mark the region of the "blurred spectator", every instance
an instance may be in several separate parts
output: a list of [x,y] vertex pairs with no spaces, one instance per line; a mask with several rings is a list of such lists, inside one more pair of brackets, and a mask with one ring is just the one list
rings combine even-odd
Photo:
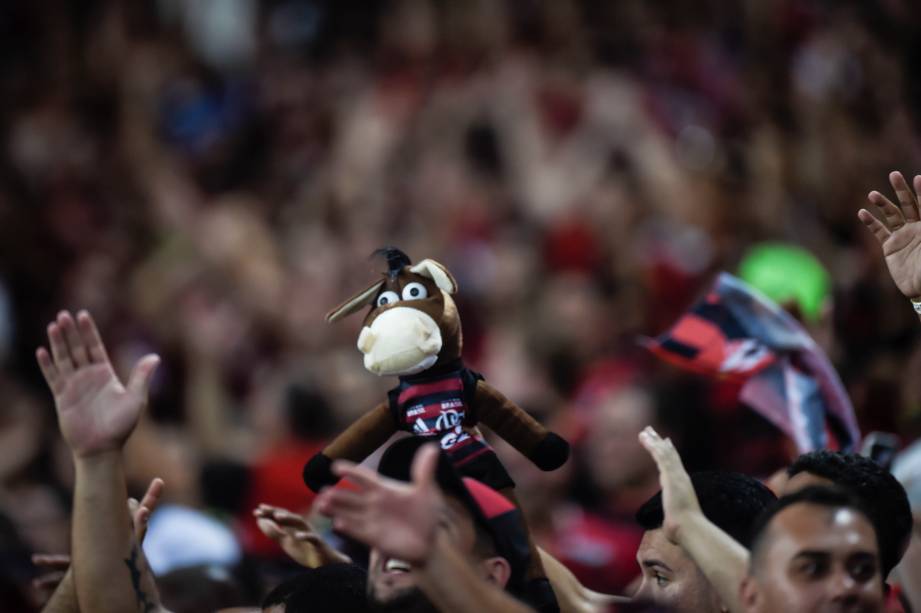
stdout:
[[[474,2],[282,0],[185,3],[55,2],[11,3],[0,10],[0,90],[0,389],[7,400],[0,418],[0,511],[31,550],[66,551],[72,473],[41,388],[33,354],[56,307],[91,308],[120,371],[153,348],[165,359],[152,388],[151,410],[125,451],[129,482],[138,490],[155,475],[166,478],[168,502],[208,512],[232,530],[246,555],[272,556],[243,508],[264,500],[301,511],[311,502],[294,469],[325,438],[374,405],[389,384],[366,373],[354,348],[358,322],[326,327],[321,315],[351,292],[374,248],[394,243],[416,259],[432,256],[447,264],[460,281],[466,360],[508,395],[551,421],[572,419],[581,462],[540,482],[550,501],[531,518],[546,542],[598,587],[621,586],[637,537],[627,517],[655,490],[655,470],[635,444],[637,429],[664,419],[690,464],[767,475],[791,459],[781,437],[769,424],[739,408],[732,386],[699,382],[649,360],[637,350],[636,336],[656,334],[673,321],[717,269],[734,270],[751,244],[776,240],[805,248],[829,269],[835,360],[864,428],[898,432],[906,446],[921,433],[921,397],[911,375],[921,368],[916,317],[883,273],[876,243],[853,217],[858,206],[891,168],[921,169],[921,94],[912,73],[921,49],[921,22],[906,0],[875,3],[781,0],[741,4],[582,0]],[[586,400],[585,393],[600,377],[618,391]],[[513,465],[525,508],[529,477]]]

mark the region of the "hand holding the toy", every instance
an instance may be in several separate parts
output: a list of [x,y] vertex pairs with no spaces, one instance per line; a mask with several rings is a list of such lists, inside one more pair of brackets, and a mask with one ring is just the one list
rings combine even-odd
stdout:
[[136,364],[125,386],[115,373],[92,317],[82,310],[75,320],[69,312],[62,311],[48,327],[48,335],[51,352],[42,347],[37,350],[36,355],[44,377],[53,394],[61,432],[66,442],[77,457],[85,457],[120,449],[137,424],[146,405],[149,384],[160,358],[155,355],[147,355]]
[[289,510],[261,503],[253,512],[260,530],[267,536],[279,544],[288,556],[301,565],[310,568],[317,568],[321,566],[338,563],[350,563],[352,559],[336,550],[323,540],[306,518]]
[[914,190],[912,190],[900,172],[893,172],[888,176],[899,202],[899,207],[878,191],[871,191],[867,199],[882,212],[884,222],[878,219],[866,209],[861,209],[858,213],[858,217],[873,233],[882,247],[886,263],[893,280],[903,295],[911,299],[921,299],[921,214],[916,193],[921,192],[921,175],[914,177]]
[[433,480],[438,459],[438,449],[433,446],[422,446],[412,463],[412,483],[405,483],[384,477],[365,467],[338,460],[333,467],[335,473],[359,487],[357,492],[342,488],[328,488],[319,495],[316,502],[319,511],[332,517],[334,528],[380,551],[386,556],[398,558],[414,565],[423,565],[433,550],[441,509],[445,504]]

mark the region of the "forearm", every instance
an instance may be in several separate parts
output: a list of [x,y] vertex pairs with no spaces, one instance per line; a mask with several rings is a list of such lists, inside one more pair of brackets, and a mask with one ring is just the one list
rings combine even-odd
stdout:
[[543,549],[538,547],[544,569],[553,589],[563,613],[591,613],[609,610],[613,603],[630,603],[630,598],[599,593],[591,590],[582,585],[572,572],[558,560]]
[[546,429],[529,414],[496,390],[481,380],[477,385],[476,398],[476,418],[514,447],[542,470],[553,470],[565,463],[569,456],[569,445],[564,439]]
[[57,587],[48,601],[42,609],[41,613],[79,613],[80,610],[78,605],[74,582],[73,571],[72,565],[67,571],[64,577]]
[[158,596],[145,560],[135,539],[125,502],[127,495],[121,451],[111,451],[88,457],[75,459],[76,475],[73,516],[72,568],[76,595],[80,610],[95,613],[137,611],[145,613],[159,610]]
[[513,446],[526,457],[530,457],[548,432],[540,423],[494,388],[481,380],[477,385],[476,396],[476,415],[479,420]]
[[533,613],[532,609],[521,603],[495,584],[488,583],[476,575],[470,565],[456,550],[444,535],[439,534],[436,538],[432,553],[428,561],[419,571],[419,587],[439,611],[451,613]]
[[700,511],[688,514],[680,523],[679,541],[682,547],[694,561],[717,592],[724,603],[732,613],[740,613],[744,611],[739,596],[740,585],[745,576],[749,562],[749,551],[705,517]]

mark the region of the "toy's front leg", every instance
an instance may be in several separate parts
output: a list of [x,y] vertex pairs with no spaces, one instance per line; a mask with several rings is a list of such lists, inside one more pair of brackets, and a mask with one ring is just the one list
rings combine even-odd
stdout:
[[313,492],[319,492],[322,488],[337,483],[339,479],[331,471],[333,460],[344,459],[354,462],[360,462],[382,445],[395,431],[395,424],[387,402],[382,402],[351,425],[325,448],[310,459],[303,468],[303,480]]
[[475,414],[478,419],[515,448],[542,470],[547,471],[554,470],[564,464],[569,457],[570,449],[566,440],[545,428],[526,412],[484,381],[478,381],[475,398]]

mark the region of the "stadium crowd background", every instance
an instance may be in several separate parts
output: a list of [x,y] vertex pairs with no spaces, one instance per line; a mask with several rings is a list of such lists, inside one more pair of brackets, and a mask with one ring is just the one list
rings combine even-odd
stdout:
[[[625,0],[320,2],[235,0],[188,2],[57,1],[4,3],[0,12],[0,355],[0,529],[4,582],[24,585],[32,575],[27,552],[67,552],[71,469],[33,353],[58,307],[90,309],[122,370],[151,350],[163,356],[148,416],[128,446],[129,480],[139,492],[154,475],[166,480],[165,501],[218,519],[260,571],[284,572],[283,554],[257,533],[249,511],[262,501],[305,512],[312,501],[299,469],[324,440],[378,402],[393,383],[364,372],[356,345],[358,318],[328,327],[322,314],[369,280],[369,253],[386,243],[445,263],[459,280],[466,362],[504,393],[575,443],[574,459],[559,472],[541,473],[499,444],[537,538],[592,588],[620,593],[637,572],[633,553],[641,535],[632,513],[657,489],[656,468],[635,437],[650,422],[674,438],[689,469],[724,468],[766,477],[792,460],[794,449],[764,420],[737,404],[733,385],[709,383],[656,362],[637,341],[665,329],[719,270],[735,271],[746,250],[762,240],[785,241],[807,248],[825,265],[832,281],[828,306],[811,328],[832,357],[852,397],[862,429],[896,432],[905,446],[921,434],[921,355],[915,314],[887,275],[877,243],[855,217],[870,189],[886,190],[888,171],[921,172],[921,89],[912,70],[921,56],[921,17],[908,0],[872,3],[792,0],[729,3]],[[179,568],[185,559],[166,543],[163,569]],[[213,554],[234,563],[238,554]]]

